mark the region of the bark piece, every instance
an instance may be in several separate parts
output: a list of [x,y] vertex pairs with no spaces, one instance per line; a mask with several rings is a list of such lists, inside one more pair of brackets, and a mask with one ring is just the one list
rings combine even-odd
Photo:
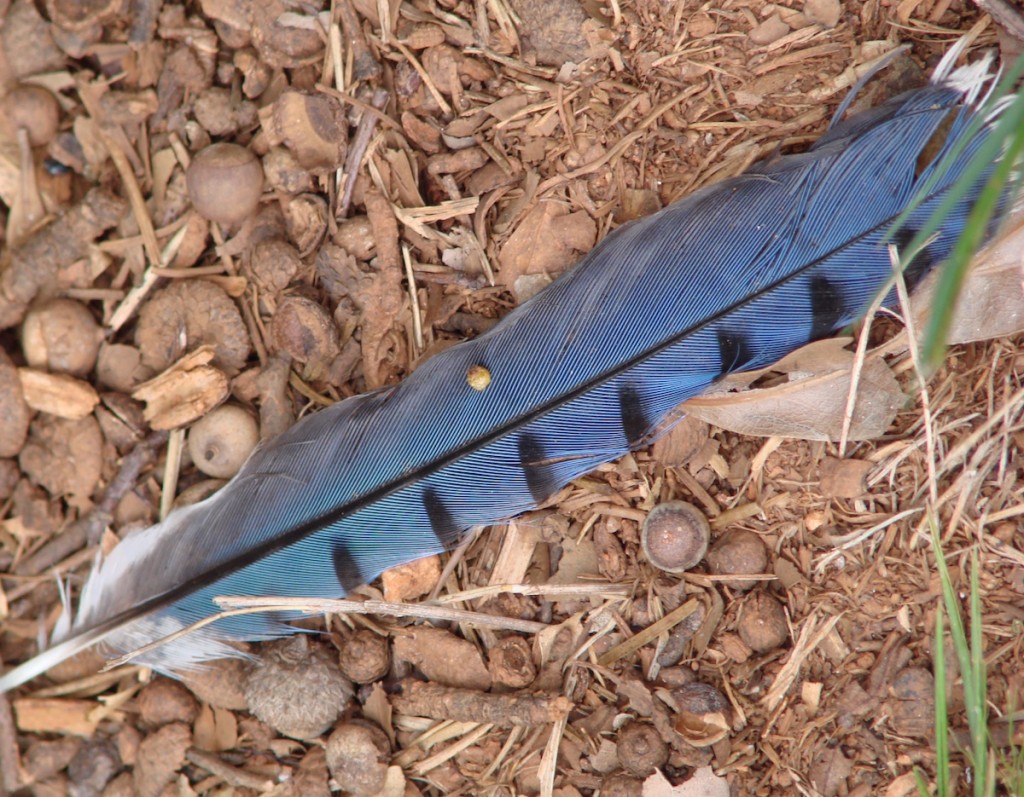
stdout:
[[488,689],[491,684],[490,675],[477,647],[470,642],[442,629],[424,627],[414,629],[406,636],[396,637],[394,644],[394,654],[396,658],[409,662],[415,666],[430,680],[450,686],[472,689]]
[[74,496],[85,498],[90,496],[99,480],[102,467],[102,436],[96,418],[89,416],[76,420],[67,420],[44,414],[37,417],[30,429],[30,436],[19,457],[19,465],[34,483],[45,488],[53,496]]
[[18,372],[25,401],[31,409],[69,420],[79,420],[91,414],[99,402],[99,397],[95,390],[89,383],[65,374],[48,373],[29,368],[20,368]]
[[843,459],[828,457],[821,462],[819,470],[821,491],[823,496],[827,498],[840,498],[853,499],[863,497],[868,491],[867,476],[874,467],[873,463],[861,460]]
[[157,678],[143,689],[138,696],[137,701],[141,720],[146,726],[155,727],[165,725],[172,722],[191,724],[196,718],[199,708],[197,701],[181,683],[164,678]]
[[449,687],[406,679],[401,682],[399,693],[390,696],[392,707],[397,711],[407,715],[461,721],[493,723],[502,727],[543,725],[559,720],[571,710],[573,703],[563,695],[518,692],[513,694],[499,695],[472,690]]
[[202,417],[225,400],[229,394],[229,382],[224,373],[207,364],[213,357],[212,348],[205,347],[181,360],[163,373],[138,387],[132,394],[133,398],[146,403],[144,418],[154,430],[168,430],[184,426]]
[[579,63],[587,57],[587,41],[582,32],[584,24],[588,22],[588,17],[580,3],[575,0],[511,0],[510,4],[521,21],[519,32],[525,39],[529,49],[535,53],[538,63],[559,67],[568,62]]
[[4,352],[0,348],[0,457],[12,457],[18,454],[26,441],[32,414],[25,399],[20,379],[18,377],[18,370]]

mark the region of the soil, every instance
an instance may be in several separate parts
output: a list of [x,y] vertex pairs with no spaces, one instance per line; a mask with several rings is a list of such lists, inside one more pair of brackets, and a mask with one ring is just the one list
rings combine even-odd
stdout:
[[[56,128],[46,97],[36,140],[0,130],[0,657],[5,666],[29,659],[61,613],[56,574],[78,589],[97,549],[218,487],[190,462],[185,429],[227,401],[258,417],[264,439],[325,404],[399,381],[430,355],[483,331],[547,284],[614,228],[767,157],[812,143],[868,64],[905,42],[910,48],[860,93],[858,108],[918,84],[960,34],[972,35],[971,51],[1012,44],[1012,36],[964,0],[725,0],[719,5],[659,0],[387,0],[159,3],[0,0],[0,86],[42,85],[60,104]],[[934,633],[940,589],[922,506],[936,505],[947,563],[962,588],[971,552],[978,556],[990,709],[998,744],[1015,732],[1003,721],[1024,703],[1024,536],[1021,532],[1024,339],[1006,336],[955,347],[923,393],[907,356],[890,358],[899,401],[882,433],[846,444],[748,436],[688,418],[660,441],[569,485],[531,514],[482,532],[452,554],[397,569],[354,595],[364,603],[307,623],[320,639],[277,654],[295,676],[230,660],[178,683],[131,665],[97,675],[97,657],[74,660],[0,700],[0,789],[34,795],[326,795],[341,784],[355,795],[914,795],[916,770],[934,783]],[[262,160],[265,183],[246,218],[210,222],[193,210],[185,172],[196,154],[215,141],[240,144]],[[659,573],[642,553],[641,526],[654,505],[688,500],[710,517],[711,556],[686,574]],[[944,640],[957,788],[969,791],[963,695],[950,645]],[[37,310],[59,296],[102,328],[50,342]],[[22,349],[27,325],[35,329],[31,357]],[[383,612],[377,600],[408,602]]]

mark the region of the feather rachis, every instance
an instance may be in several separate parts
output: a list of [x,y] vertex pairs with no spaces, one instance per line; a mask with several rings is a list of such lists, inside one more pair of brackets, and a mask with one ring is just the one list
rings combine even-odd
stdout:
[[[230,485],[208,501],[177,513],[144,534],[128,536],[97,568],[85,587],[68,647],[102,640],[115,649],[131,649],[210,614],[219,594],[338,595],[387,567],[446,548],[466,529],[523,512],[572,479],[634,447],[672,408],[730,371],[761,367],[816,337],[833,333],[858,317],[889,276],[886,232],[927,174],[915,175],[916,155],[946,115],[984,85],[977,68],[965,74],[948,66],[938,83],[876,109],[869,122],[839,122],[807,153],[775,159],[732,181],[713,186],[611,235],[574,269],[486,334],[436,355],[397,387],[350,399],[314,415],[257,451]],[[148,654],[143,661],[164,670],[185,668],[232,651],[229,640],[268,638],[288,631],[273,616],[232,617]],[[956,167],[943,175],[911,221],[922,218],[958,173]],[[874,202],[857,206],[856,231],[843,216],[857,187],[873,192]],[[466,374],[474,365],[487,369],[491,382],[481,391],[467,384]],[[955,237],[957,221],[931,247],[940,255]],[[0,686],[8,689],[16,678],[4,677]]]

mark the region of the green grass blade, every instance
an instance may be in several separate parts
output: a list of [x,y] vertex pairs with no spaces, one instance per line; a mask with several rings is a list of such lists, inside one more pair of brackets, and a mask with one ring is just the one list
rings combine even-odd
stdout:
[[948,709],[946,697],[946,674],[944,648],[944,638],[945,628],[943,607],[940,603],[936,610],[935,633],[934,673],[935,685],[935,744],[936,766],[936,794],[940,797],[952,797],[950,786],[950,764],[948,730]]

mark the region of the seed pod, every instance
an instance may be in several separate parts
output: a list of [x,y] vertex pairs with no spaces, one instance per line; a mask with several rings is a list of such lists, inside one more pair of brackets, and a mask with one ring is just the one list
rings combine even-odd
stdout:
[[247,148],[228,143],[216,143],[205,148],[195,155],[186,173],[186,181],[190,198],[196,210],[208,220],[229,225],[236,225],[248,217],[256,210],[262,193],[264,176],[262,166],[254,154]]
[[390,748],[387,737],[382,730],[366,722],[350,722],[339,726],[328,739],[326,752],[328,768],[342,790],[358,797],[370,797],[379,793],[383,789],[390,757]]
[[671,695],[679,709],[675,724],[675,728],[686,741],[697,747],[708,747],[715,744],[726,736],[731,729],[732,708],[726,698],[715,688],[707,684],[695,682],[673,689]]
[[21,332],[22,349],[28,364],[34,368],[80,376],[87,374],[95,365],[102,336],[101,329],[87,308],[79,302],[69,299],[56,299],[31,309],[23,321]]
[[355,683],[366,684],[377,680],[386,675],[390,666],[390,653],[387,639],[366,629],[358,631],[346,640],[342,646],[339,656],[339,665],[343,673]]
[[60,109],[57,100],[51,92],[41,86],[35,85],[20,85],[9,92],[0,101],[0,128],[10,140],[14,140],[18,129],[25,129],[31,146],[36,147],[48,144],[56,137],[59,126]]
[[[741,529],[731,529],[723,534],[712,547],[707,556],[708,565],[711,572],[716,575],[759,574],[765,572],[768,562],[767,549],[759,536],[753,532]],[[727,583],[732,588],[741,591],[749,590],[756,585],[758,581],[747,579],[730,579]]]
[[668,759],[668,747],[655,728],[650,725],[637,722],[632,722],[621,729],[616,742],[616,749],[618,760],[625,771],[638,777],[646,777],[665,764]]
[[259,431],[257,423],[250,413],[240,407],[232,405],[222,405],[209,413],[191,427],[188,438],[189,453],[196,467],[204,473],[215,478],[228,479],[235,475],[252,452],[259,440]]
[[763,591],[752,593],[744,604],[737,629],[742,641],[756,652],[763,653],[781,646],[789,639],[789,630],[784,609],[775,598]]
[[261,651],[260,659],[249,674],[245,687],[245,697],[252,713],[284,735],[299,739],[313,739],[327,731],[346,707],[353,694],[351,686],[341,673],[333,656],[324,646],[310,641],[306,635],[298,634],[293,637],[265,645]]

